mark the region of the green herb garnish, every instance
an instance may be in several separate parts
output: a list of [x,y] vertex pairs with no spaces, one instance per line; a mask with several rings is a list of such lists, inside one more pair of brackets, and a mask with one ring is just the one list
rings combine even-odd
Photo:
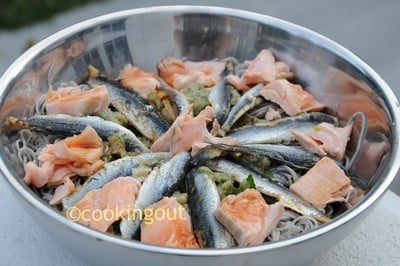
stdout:
[[254,189],[256,188],[254,180],[252,176],[253,175],[248,175],[248,177],[244,180],[241,183],[240,181],[239,187],[235,187],[232,183],[232,185],[228,194],[232,194],[236,195],[246,190],[247,189]]
[[271,181],[272,181],[273,177],[273,174],[272,173],[267,171],[267,172],[264,173],[264,177]]
[[127,126],[129,123],[128,119],[122,114],[120,112],[116,111],[112,111],[109,109],[98,115],[102,118],[102,119],[113,122],[119,124],[123,126]]
[[239,100],[241,96],[238,91],[231,86],[229,86],[230,90],[231,98],[231,106],[232,106],[236,105]]
[[193,105],[193,112],[195,116],[202,110],[206,107],[210,105],[208,98],[210,91],[202,86],[202,85],[195,83],[190,83],[184,87],[181,91],[186,97],[187,98],[189,103]]
[[250,174],[246,179],[239,183],[234,182],[232,178],[227,174],[223,173],[215,172],[206,167],[203,166],[198,168],[198,171],[206,175],[215,182],[221,200],[228,195],[236,195],[240,193],[249,188],[254,190],[256,187],[254,179]]
[[251,174],[249,175],[248,176],[245,181],[246,181],[247,185],[247,188],[255,189],[256,187],[254,179],[252,175]]

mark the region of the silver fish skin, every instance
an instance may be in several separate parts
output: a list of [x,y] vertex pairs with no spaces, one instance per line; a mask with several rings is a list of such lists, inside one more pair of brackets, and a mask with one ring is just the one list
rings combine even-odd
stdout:
[[108,137],[115,135],[121,137],[125,142],[126,150],[130,152],[141,153],[148,152],[148,148],[140,141],[132,131],[114,122],[108,121],[96,116],[87,116],[79,117],[61,114],[56,114],[54,115],[37,115],[29,117],[15,118],[9,118],[8,123],[19,127],[28,128],[31,130],[48,134],[66,137],[81,133],[87,126],[91,126],[103,140],[107,140]]
[[224,132],[228,132],[230,129],[234,124],[242,115],[255,106],[257,102],[257,98],[260,94],[261,89],[265,86],[262,84],[258,84],[242,95],[236,105],[232,108],[223,124],[221,128]]
[[259,123],[255,125],[247,126],[230,131],[228,136],[238,140],[240,144],[274,143],[280,143],[284,142],[286,143],[296,140],[291,132],[293,130],[301,131],[305,133],[309,132],[317,125],[323,122],[325,122],[337,125],[338,123],[336,118],[328,114],[315,112],[292,117],[284,118],[269,122]]
[[130,176],[135,169],[141,166],[146,166],[153,167],[158,164],[170,158],[170,153],[146,153],[136,156],[128,156],[108,163],[101,169],[88,179],[84,184],[80,190],[73,193],[73,194],[62,200],[64,211],[72,207],[80,201],[89,192],[93,190],[102,188],[103,186],[116,178],[123,176]]
[[260,104],[260,105],[253,109],[248,112],[249,115],[258,119],[265,119],[265,116],[267,112],[270,108],[276,111],[282,116],[285,114],[283,110],[280,106],[272,102],[268,102],[270,101]]
[[194,232],[202,248],[227,248],[235,246],[235,241],[231,234],[226,230],[224,226],[219,223],[213,214],[220,205],[220,197],[215,183],[206,173],[202,173],[198,168],[194,168],[187,176],[188,194],[188,203]]
[[111,105],[127,118],[130,124],[134,127],[146,138],[153,141],[165,133],[168,129],[170,125],[162,117],[152,105],[147,102],[147,100],[140,96],[140,94],[135,91],[128,90],[122,87],[118,82],[112,81],[102,77],[98,77],[88,80],[88,85],[93,86],[104,84],[110,96]]
[[228,75],[232,73],[232,67],[227,66],[233,63],[228,62],[226,68],[223,72],[218,83],[213,87],[211,89],[208,99],[215,111],[217,121],[221,126],[225,122],[230,110],[232,94],[231,96],[231,90],[234,89],[225,78]]
[[184,94],[179,91],[172,89],[164,80],[160,78],[158,80],[161,86],[161,89],[165,91],[170,95],[173,102],[176,106],[178,111],[178,117],[181,113],[182,115],[188,108],[190,104]]
[[186,175],[189,169],[190,154],[186,152],[182,152],[177,154],[158,168],[153,169],[142,185],[137,199],[135,203],[135,207],[134,209],[136,213],[122,220],[120,226],[121,235],[126,238],[136,238],[138,235],[142,218],[143,210],[149,206],[159,201],[165,196],[170,196],[175,191]]
[[264,156],[282,163],[294,168],[301,169],[309,169],[315,165],[321,158],[317,155],[306,150],[299,146],[291,146],[275,144],[246,144],[238,147],[248,151],[248,155],[254,153],[258,155]]
[[320,157],[306,150],[299,146],[291,146],[276,144],[249,144],[237,145],[215,144],[207,147],[202,150],[194,156],[190,162],[194,165],[200,165],[207,161],[221,156],[222,152],[235,153],[239,153],[268,158],[297,169],[309,169],[315,165],[320,159]]
[[275,199],[281,202],[285,207],[303,215],[312,217],[321,223],[325,223],[330,221],[330,218],[326,216],[317,209],[296,196],[283,187],[274,183],[263,177],[259,174],[244,167],[227,160],[223,159],[219,159],[215,160],[206,162],[206,166],[215,171],[227,173],[234,178],[235,181],[240,182],[244,181],[249,175],[252,175],[257,189],[262,193]]

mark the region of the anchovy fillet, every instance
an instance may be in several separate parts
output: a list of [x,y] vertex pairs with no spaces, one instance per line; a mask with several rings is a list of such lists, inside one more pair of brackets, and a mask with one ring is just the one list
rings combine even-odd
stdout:
[[257,98],[260,94],[261,89],[265,86],[262,84],[258,84],[242,95],[237,103],[231,110],[228,116],[223,124],[221,128],[224,132],[228,132],[230,129],[234,124],[242,115],[255,106],[257,102]]
[[137,199],[135,203],[135,215],[126,218],[121,221],[120,226],[121,235],[126,238],[130,238],[137,237],[139,230],[143,212],[144,209],[160,200],[165,196],[169,196],[173,193],[184,178],[189,169],[189,163],[190,155],[186,152],[181,152],[168,161],[162,164],[160,168],[156,168],[151,172],[142,185]]
[[128,90],[120,86],[119,83],[100,77],[89,79],[88,84],[92,86],[103,84],[105,84],[107,90],[110,96],[111,105],[127,118],[130,124],[134,127],[145,137],[153,141],[155,140],[167,131],[169,127],[169,125],[146,99],[142,98],[138,92]]
[[139,153],[148,152],[147,148],[136,136],[132,131],[114,122],[108,121],[96,116],[90,116],[78,117],[60,114],[53,115],[37,115],[29,117],[15,118],[9,118],[8,123],[14,125],[25,128],[29,128],[31,130],[57,136],[71,136],[75,134],[79,134],[84,130],[86,126],[91,126],[104,141],[109,137],[115,135],[120,137],[125,140],[126,151]]
[[234,89],[225,78],[229,74],[231,74],[231,68],[227,67],[222,74],[218,83],[213,87],[211,89],[208,99],[215,111],[217,121],[222,125],[225,121],[228,115],[230,110],[231,100],[232,96],[231,95],[231,89]]
[[64,210],[72,207],[80,201],[89,192],[93,190],[102,188],[106,184],[118,177],[125,176],[130,176],[135,169],[141,166],[147,166],[152,167],[169,158],[170,158],[169,153],[148,153],[135,156],[128,156],[108,163],[101,169],[88,179],[84,184],[80,190],[74,193],[68,197],[62,200]]
[[240,182],[244,181],[249,175],[252,175],[257,189],[262,193],[275,199],[280,201],[285,207],[303,215],[309,216],[314,218],[321,223],[325,223],[330,221],[330,218],[321,213],[318,209],[305,202],[293,194],[283,187],[272,182],[255,172],[245,168],[230,161],[222,159],[210,161],[209,160],[206,164],[209,168],[215,171],[223,172],[227,173],[234,178],[235,181]]
[[186,111],[190,104],[189,103],[185,95],[179,91],[172,89],[164,80],[160,78],[159,80],[161,87],[161,89],[168,93],[168,94],[173,102],[176,106],[178,111],[178,116]]
[[218,222],[214,215],[214,214],[220,203],[220,199],[215,182],[206,174],[201,172],[196,167],[187,175],[188,193],[189,195],[188,200],[189,208],[194,232],[202,248],[227,248],[235,246],[235,241],[231,234]]
[[267,144],[255,144],[237,145],[215,144],[207,147],[199,152],[192,160],[192,164],[199,165],[206,161],[220,156],[222,151],[233,153],[241,153],[258,156],[266,157],[274,160],[286,165],[299,169],[308,169],[314,166],[320,159],[320,157],[298,146],[294,146]]
[[338,124],[337,118],[327,114],[315,112],[316,113],[309,113],[297,116],[280,119],[274,121],[261,123],[255,124],[257,125],[247,126],[233,130],[227,135],[237,140],[242,144],[259,143],[278,143],[295,141],[295,139],[291,131],[295,130],[307,133],[311,131],[315,126],[323,122],[330,123],[336,125]]

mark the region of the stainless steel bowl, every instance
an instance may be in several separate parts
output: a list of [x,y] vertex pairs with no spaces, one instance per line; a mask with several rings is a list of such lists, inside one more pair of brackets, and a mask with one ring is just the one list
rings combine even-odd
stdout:
[[[361,184],[371,188],[362,201],[343,215],[309,233],[283,241],[244,248],[213,250],[202,249],[196,250],[159,247],[126,240],[96,231],[68,220],[62,214],[43,202],[21,181],[22,169],[6,156],[5,148],[8,144],[3,142],[0,148],[1,155],[0,166],[2,173],[27,211],[61,243],[85,260],[97,264],[146,265],[259,265],[267,263],[271,265],[307,264],[341,240],[367,216],[390,185],[399,167],[399,128],[400,110],[398,101],[390,88],[371,68],[349,51],[325,37],[299,26],[277,19],[249,12],[215,7],[172,6],[137,9],[115,13],[92,19],[72,26],[55,34],[36,45],[21,56],[5,73],[0,81],[1,122],[9,115],[29,115],[32,111],[32,100],[38,92],[47,90],[47,83],[56,84],[62,81],[80,80],[87,74],[86,65],[90,64],[113,76],[125,63],[130,62],[153,71],[157,62],[165,56],[185,57],[192,60],[200,60],[234,56],[241,60],[253,58],[262,48],[271,48],[279,59],[288,63],[299,78],[298,82],[306,86],[318,100],[325,103],[331,112],[344,119],[348,118],[353,112],[361,110],[368,114],[369,121],[369,142],[355,170]],[[372,150],[373,144],[384,146],[386,152],[382,157]]]

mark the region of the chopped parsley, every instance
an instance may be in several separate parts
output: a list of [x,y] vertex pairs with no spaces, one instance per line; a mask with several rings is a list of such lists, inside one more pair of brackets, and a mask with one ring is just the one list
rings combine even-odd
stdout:
[[271,181],[272,181],[273,177],[273,174],[272,173],[267,171],[267,172],[264,173],[264,177]]
[[189,103],[193,105],[193,112],[195,116],[202,110],[206,107],[210,105],[208,98],[210,91],[202,86],[202,85],[195,83],[190,83],[184,87],[181,91],[186,97],[187,98]]
[[256,187],[254,180],[254,178],[250,175],[240,183],[235,182],[229,175],[224,173],[214,172],[206,167],[200,167],[199,170],[200,172],[205,174],[209,177],[214,181],[217,187],[219,193],[220,199],[224,198],[228,195],[236,195],[248,189],[255,189]]

